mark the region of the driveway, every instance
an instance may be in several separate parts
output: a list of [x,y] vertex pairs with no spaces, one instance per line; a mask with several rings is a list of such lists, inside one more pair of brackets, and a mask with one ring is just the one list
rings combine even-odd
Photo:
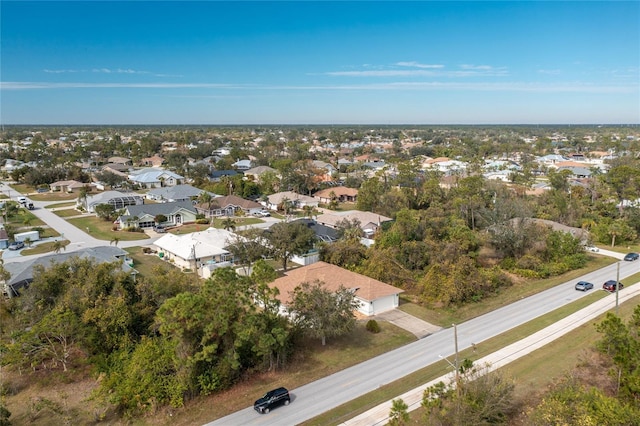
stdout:
[[385,321],[412,333],[419,339],[421,339],[441,330],[441,327],[429,323],[411,315],[399,309],[394,309],[374,316],[373,319]]

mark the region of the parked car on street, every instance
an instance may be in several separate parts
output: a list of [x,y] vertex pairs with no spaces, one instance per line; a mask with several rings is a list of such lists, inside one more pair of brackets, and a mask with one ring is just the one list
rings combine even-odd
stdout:
[[271,409],[281,405],[289,405],[290,401],[290,396],[288,390],[283,387],[278,388],[268,392],[261,398],[255,401],[254,405],[254,409],[260,413],[265,414],[269,413]]
[[11,243],[10,243],[8,247],[9,250],[18,250],[24,248],[24,242],[20,241],[15,241]]
[[[603,289],[610,292],[615,292],[616,290],[616,280],[607,280],[603,285]],[[618,282],[619,286],[619,290],[623,289],[624,285],[620,282]]]
[[624,258],[625,261],[634,261],[639,259],[640,257],[640,256],[638,253],[632,252],[625,255]]
[[584,291],[586,291],[594,288],[594,287],[593,283],[588,282],[584,281],[579,281],[575,286],[575,290]]
[[595,246],[589,245],[591,246],[585,246],[585,250],[592,252],[599,252],[599,248]]

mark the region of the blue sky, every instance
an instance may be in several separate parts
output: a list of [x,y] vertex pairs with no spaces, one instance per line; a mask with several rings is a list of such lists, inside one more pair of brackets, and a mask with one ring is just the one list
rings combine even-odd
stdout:
[[1,32],[0,119],[3,124],[557,124],[640,123],[640,1],[554,1],[332,2],[294,1],[101,2],[5,1],[0,2]]

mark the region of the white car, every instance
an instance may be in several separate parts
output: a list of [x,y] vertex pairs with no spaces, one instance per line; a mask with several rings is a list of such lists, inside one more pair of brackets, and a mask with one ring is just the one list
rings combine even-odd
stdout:
[[262,210],[257,212],[253,214],[258,217],[269,217],[271,216],[270,212],[265,210]]
[[599,252],[599,248],[595,246],[587,246],[584,248],[588,251],[593,252]]

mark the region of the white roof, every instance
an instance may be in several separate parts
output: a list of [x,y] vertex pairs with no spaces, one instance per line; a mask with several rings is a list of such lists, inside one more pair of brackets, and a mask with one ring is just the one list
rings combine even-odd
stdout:
[[176,235],[168,233],[156,241],[155,245],[161,249],[183,259],[193,259],[194,249],[195,251],[195,258],[204,258],[229,253],[224,247],[225,247],[235,239],[235,234],[226,230],[210,227],[207,230],[184,235]]

